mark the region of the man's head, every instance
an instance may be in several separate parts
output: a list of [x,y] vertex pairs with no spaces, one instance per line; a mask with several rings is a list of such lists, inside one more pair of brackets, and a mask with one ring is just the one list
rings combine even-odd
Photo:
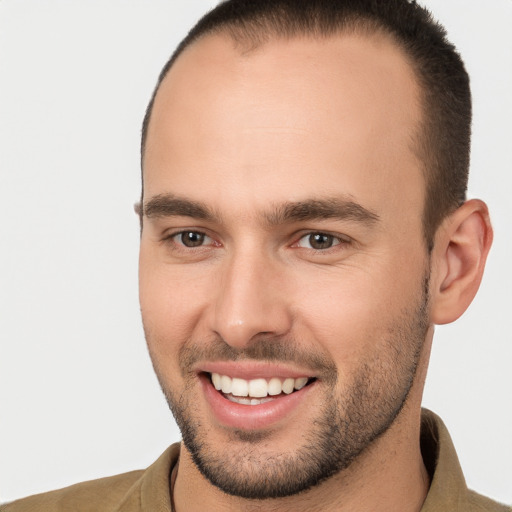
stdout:
[[471,125],[471,98],[468,75],[460,58],[454,47],[447,39],[443,27],[434,21],[428,11],[414,2],[403,0],[390,0],[384,3],[371,0],[342,0],[338,1],[320,0],[299,1],[293,0],[225,1],[201,19],[182,42],[162,70],[143,123],[141,151],[142,165],[154,99],[159,87],[175,61],[189,45],[206,36],[218,33],[228,34],[240,52],[250,52],[272,40],[306,37],[322,40],[341,34],[386,34],[400,48],[411,67],[419,87],[422,118],[415,132],[411,134],[411,144],[422,165],[427,191],[424,208],[424,227],[427,244],[431,249],[435,231],[444,217],[465,201],[469,164]]
[[[455,178],[440,173],[454,158],[441,159],[444,149],[469,145],[469,94],[462,64],[436,27],[419,29],[426,21],[424,12],[406,2],[339,2],[339,12],[352,5],[345,19],[337,12],[337,2],[276,2],[229,2],[198,24],[163,74],[145,121],[143,145],[144,194],[140,265],[140,299],[146,337],[155,369],[185,439],[179,469],[191,478],[205,478],[228,494],[252,499],[288,496],[353,473],[392,450],[398,463],[411,458],[419,443],[405,443],[416,433],[433,323],[449,322],[462,313],[477,289],[490,239],[485,206],[472,201],[457,209],[464,196],[467,150]],[[446,94],[431,106],[432,93],[411,54],[416,38],[444,48],[431,66],[450,83],[448,61],[462,78],[460,111],[443,121]],[[442,215],[428,205],[438,184],[460,179],[462,186],[439,191]],[[460,121],[460,141],[445,143],[440,126],[453,126]],[[377,22],[376,9],[400,22],[394,33]]]

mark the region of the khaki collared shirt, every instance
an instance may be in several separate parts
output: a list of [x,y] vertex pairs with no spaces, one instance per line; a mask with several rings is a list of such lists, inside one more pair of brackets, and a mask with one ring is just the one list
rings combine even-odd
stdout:
[[[178,460],[179,454],[179,444],[174,444],[167,449],[154,464],[145,470],[137,471],[74,485],[63,489],[28,497],[0,507],[0,512],[172,512],[169,483],[169,477]],[[468,489],[452,442],[446,427],[438,417],[429,411],[423,409],[422,418],[421,444],[425,464],[432,478],[429,492],[420,512],[512,512],[512,508],[495,502]]]

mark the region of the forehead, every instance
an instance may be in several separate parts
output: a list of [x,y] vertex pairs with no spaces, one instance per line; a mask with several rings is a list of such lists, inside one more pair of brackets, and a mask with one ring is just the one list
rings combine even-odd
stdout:
[[[252,196],[279,201],[279,191],[286,191],[287,199],[300,199],[301,190],[311,195],[333,194],[333,185],[340,184],[343,194],[353,196],[363,192],[377,203],[381,191],[393,183],[422,189],[422,177],[414,150],[414,142],[420,123],[419,92],[412,69],[404,55],[386,36],[377,34],[370,37],[347,35],[322,39],[301,38],[271,41],[249,51],[237,47],[229,37],[223,34],[206,37],[188,47],[177,60],[164,80],[156,97],[148,130],[144,167],[146,197],[168,192],[186,195],[193,193],[195,199],[203,200],[213,192],[227,197],[237,187],[245,188],[238,193],[252,192]],[[417,190],[411,197],[417,203],[420,195]]]

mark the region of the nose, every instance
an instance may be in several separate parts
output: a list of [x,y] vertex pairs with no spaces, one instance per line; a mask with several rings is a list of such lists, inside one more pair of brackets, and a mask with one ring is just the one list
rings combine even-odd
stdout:
[[277,263],[261,255],[244,255],[240,254],[233,256],[222,263],[223,267],[220,278],[215,302],[212,306],[211,329],[228,344],[235,348],[242,349],[247,347],[262,335],[273,336],[285,335],[291,328],[292,318],[286,295],[286,290],[284,274]]

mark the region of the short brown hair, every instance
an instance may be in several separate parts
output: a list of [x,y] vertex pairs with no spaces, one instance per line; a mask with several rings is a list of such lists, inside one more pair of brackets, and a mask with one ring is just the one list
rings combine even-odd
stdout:
[[417,156],[423,164],[427,190],[423,216],[424,234],[430,252],[435,233],[442,220],[465,201],[468,176],[471,132],[471,97],[468,74],[456,49],[447,39],[445,29],[431,17],[430,12],[413,1],[405,0],[227,0],[201,18],[179,45],[161,72],[143,121],[141,144],[141,163],[143,158],[153,103],[160,84],[179,55],[193,42],[207,35],[222,32],[229,34],[236,43],[257,47],[274,38],[290,38],[303,36],[330,37],[342,32],[372,33],[383,32],[390,35],[397,45],[409,59],[421,89],[423,114],[421,130],[416,139]]

